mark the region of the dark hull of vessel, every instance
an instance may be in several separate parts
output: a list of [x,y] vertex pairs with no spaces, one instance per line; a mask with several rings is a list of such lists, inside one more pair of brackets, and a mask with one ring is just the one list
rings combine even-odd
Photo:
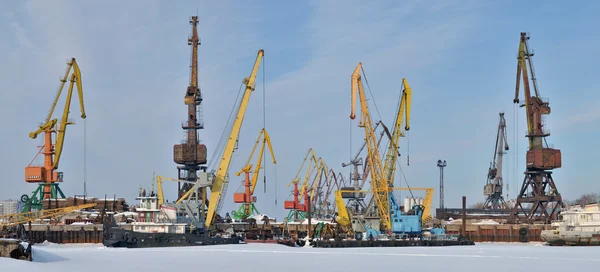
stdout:
[[240,237],[230,237],[226,238],[218,237],[208,237],[187,233],[183,234],[169,233],[147,233],[125,230],[121,228],[113,222],[105,222],[103,226],[104,228],[104,232],[103,245],[107,247],[145,248],[154,247],[171,247],[194,246],[219,245],[222,244],[241,244],[243,243]]

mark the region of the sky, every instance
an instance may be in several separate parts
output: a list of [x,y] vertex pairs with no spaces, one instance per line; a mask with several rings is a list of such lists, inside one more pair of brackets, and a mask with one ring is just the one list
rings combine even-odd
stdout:
[[[536,52],[533,60],[541,96],[549,98],[552,113],[545,120],[552,135],[546,140],[562,151],[563,167],[554,171],[554,179],[564,198],[573,199],[590,192],[600,192],[594,155],[600,153],[597,136],[600,131],[600,92],[596,92],[596,64],[600,61],[597,11],[600,5],[592,1],[573,3],[554,1],[353,1],[270,1],[178,1],[176,6],[166,1],[145,0],[121,2],[43,1],[20,1],[0,3],[0,54],[4,54],[0,69],[0,112],[3,118],[0,165],[3,175],[0,199],[15,199],[36,189],[36,185],[24,183],[23,170],[37,153],[42,136],[35,140],[26,137],[46,116],[69,58],[75,57],[81,69],[87,120],[81,120],[77,101],[73,100],[70,116],[77,124],[69,126],[59,169],[64,172],[63,192],[68,195],[82,194],[85,179],[89,197],[118,196],[134,204],[139,186],[151,187],[153,174],[174,177],[178,174],[171,149],[184,138],[181,123],[187,117],[183,99],[189,80],[190,48],[186,41],[191,32],[188,16],[199,15],[199,84],[204,97],[203,114],[205,129],[200,132],[202,142],[208,146],[209,158],[222,156],[214,153],[237,96],[243,78],[249,75],[259,48],[266,51],[240,134],[239,144],[230,167],[231,180],[222,212],[238,209],[231,194],[240,188],[242,178],[234,175],[244,164],[263,124],[270,135],[278,164],[266,164],[267,188],[257,185],[258,210],[271,216],[284,217],[283,201],[290,198],[291,187],[285,187],[294,177],[309,147],[335,171],[348,177],[352,167],[342,168],[362,145],[365,132],[350,120],[350,75],[361,61],[372,96],[369,101],[374,122],[380,120],[392,127],[403,77],[407,79],[413,90],[410,133],[400,143],[402,171],[396,174],[397,186],[435,187],[434,207],[438,206],[439,169],[435,166],[439,158],[445,160],[445,207],[459,207],[463,195],[470,204],[484,199],[483,190],[494,149],[499,112],[506,112],[509,151],[505,156],[505,181],[513,198],[523,179],[526,146],[524,109],[513,105],[519,32],[530,32],[529,46]],[[163,183],[167,200],[175,200],[176,183]],[[56,112],[62,113],[63,99]]]

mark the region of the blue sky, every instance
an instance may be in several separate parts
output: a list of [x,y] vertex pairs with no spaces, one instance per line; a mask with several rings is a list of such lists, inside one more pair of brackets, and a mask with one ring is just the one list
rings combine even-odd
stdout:
[[[201,44],[199,51],[199,83],[204,95],[204,129],[200,134],[212,157],[242,81],[249,73],[258,49],[264,48],[264,85],[262,69],[240,134],[240,146],[231,165],[231,172],[240,170],[262,126],[262,88],[266,89],[267,129],[271,136],[278,162],[277,167],[267,166],[268,193],[258,184],[259,211],[280,217],[286,214],[282,207],[291,190],[284,185],[292,180],[310,146],[337,172],[348,174],[350,169],[341,167],[361,145],[363,131],[350,122],[350,76],[358,62],[362,62],[382,120],[392,126],[402,77],[406,77],[413,89],[412,122],[409,137],[401,140],[401,150],[405,155],[410,141],[410,167],[402,158],[402,168],[411,187],[436,187],[434,206],[438,206],[438,173],[437,159],[447,159],[445,206],[458,207],[464,194],[470,203],[484,199],[482,192],[494,146],[499,111],[506,111],[510,150],[506,157],[505,181],[510,184],[513,197],[523,178],[526,145],[524,109],[518,109],[519,126],[515,129],[514,89],[519,32],[531,32],[530,46],[535,50],[534,62],[541,95],[549,98],[552,111],[546,122],[553,135],[547,139],[563,152],[563,168],[555,170],[554,178],[563,196],[571,200],[586,192],[600,192],[595,174],[600,115],[595,79],[600,39],[596,33],[598,3],[587,1],[572,3],[553,1],[444,1],[289,1],[217,2],[201,1],[141,1],[90,3],[70,1],[22,1],[1,4],[0,13],[0,52],[5,55],[0,66],[2,93],[0,103],[4,129],[0,144],[3,179],[0,199],[16,198],[35,189],[23,181],[23,169],[37,152],[36,145],[42,142],[26,137],[46,115],[68,58],[75,57],[81,67],[87,115],[87,179],[89,196],[117,195],[133,201],[139,185],[150,186],[153,169],[160,175],[177,176],[171,148],[184,137],[180,125],[187,113],[182,99],[188,83],[189,48],[186,41],[191,29],[187,18],[198,13]],[[83,192],[83,125],[75,102],[70,115],[77,123],[69,128],[60,168],[66,174],[62,188],[69,196]],[[229,200],[242,179],[233,177],[223,211],[238,208]],[[176,184],[165,183],[165,194],[175,196]]]

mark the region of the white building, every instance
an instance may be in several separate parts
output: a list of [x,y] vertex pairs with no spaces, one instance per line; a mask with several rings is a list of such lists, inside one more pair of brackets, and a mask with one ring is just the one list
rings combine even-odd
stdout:
[[16,200],[3,200],[5,201],[0,201],[0,215],[5,215],[18,213],[19,211],[18,206],[19,208],[19,202]]

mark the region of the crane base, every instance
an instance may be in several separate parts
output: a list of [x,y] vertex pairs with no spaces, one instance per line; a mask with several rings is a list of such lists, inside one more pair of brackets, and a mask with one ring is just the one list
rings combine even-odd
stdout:
[[[43,208],[42,200],[48,199],[65,198],[64,194],[60,188],[58,183],[40,183],[35,191],[32,192],[31,197],[25,194],[21,196],[21,201],[24,205],[21,212],[35,211],[44,209]],[[50,196],[44,194],[44,186],[50,186]]]

